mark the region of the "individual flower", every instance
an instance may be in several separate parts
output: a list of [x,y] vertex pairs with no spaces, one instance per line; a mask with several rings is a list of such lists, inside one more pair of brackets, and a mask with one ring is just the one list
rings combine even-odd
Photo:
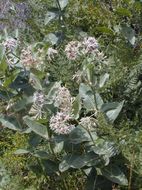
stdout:
[[13,38],[9,38],[2,43],[6,50],[11,51],[9,52],[14,51],[15,47],[16,49],[17,44],[17,40]]
[[85,37],[82,43],[83,47],[83,53],[87,54],[94,53],[97,51],[99,46],[97,40],[93,37]]
[[55,106],[59,108],[60,110],[64,112],[68,112],[68,114],[71,110],[72,106],[72,99],[71,95],[69,91],[66,87],[59,87],[59,89],[58,89],[55,101]]
[[35,58],[32,53],[31,48],[31,47],[26,48],[28,49],[23,49],[21,53],[21,57],[20,57],[22,65],[27,68],[33,68],[31,67],[36,68],[37,68],[39,63]]
[[48,48],[47,52],[48,58],[48,60],[52,60],[55,56],[57,53],[58,55],[58,51],[52,48]]
[[91,130],[92,127],[96,127],[96,122],[94,118],[87,116],[89,117],[85,117],[81,118],[79,124],[88,129]]
[[75,125],[69,123],[70,119],[71,121],[71,116],[69,114],[62,112],[57,112],[57,114],[51,117],[50,121],[50,125],[49,125],[51,129],[52,130],[57,134],[69,134],[75,127]]
[[74,60],[78,57],[79,53],[79,48],[81,47],[81,43],[78,41],[72,41],[68,43],[65,48],[65,52],[66,54],[68,59],[73,60]]

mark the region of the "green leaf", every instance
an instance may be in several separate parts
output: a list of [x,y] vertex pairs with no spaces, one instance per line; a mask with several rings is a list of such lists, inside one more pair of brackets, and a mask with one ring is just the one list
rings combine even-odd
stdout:
[[59,142],[61,143],[55,143],[54,150],[55,153],[61,153],[62,149],[63,151],[64,142]]
[[87,181],[86,188],[84,189],[89,190],[95,190],[97,178],[98,176],[97,177],[97,172],[95,168],[92,168],[87,178]]
[[128,181],[125,175],[120,169],[120,168],[115,165],[111,164],[107,166],[106,167],[101,169],[102,175],[104,176],[111,181],[120,185],[128,186],[126,185],[128,185]]
[[96,159],[96,154],[92,153],[86,153],[88,154],[78,155],[74,154],[70,155],[66,155],[63,159],[63,160],[59,165],[59,169],[62,173],[63,172],[69,169],[70,168],[74,168],[79,169],[83,167],[88,165],[90,162],[94,162],[93,161],[98,159],[98,156]]
[[43,166],[45,173],[50,176],[57,173],[59,170],[58,163],[50,160],[49,159],[45,160],[43,160],[45,159],[41,160],[41,162]]
[[26,110],[28,105],[31,105],[33,102],[33,97],[25,97],[27,96],[23,97],[24,98],[20,100],[15,103],[12,107],[12,110],[13,108],[15,112],[18,112],[22,110]]
[[119,102],[107,103],[103,104],[101,108],[101,111],[105,113],[107,117],[110,122],[114,122],[118,116],[120,112],[122,109],[124,102],[123,100],[122,102],[118,103]]
[[58,36],[53,33],[49,33],[46,37],[45,41],[46,39],[46,41],[51,43],[52,45],[56,45],[58,43],[59,39],[59,37],[56,37]]
[[33,155],[33,156],[41,159],[45,159],[49,158],[49,153],[48,153],[44,151],[37,151],[31,155]]
[[135,33],[135,32],[130,26],[124,25],[121,27],[121,31],[125,38],[133,45],[134,45],[136,40]]
[[46,25],[50,23],[52,20],[56,19],[58,15],[57,12],[52,12],[48,11],[45,16],[44,24]]
[[4,56],[3,58],[0,62],[0,73],[1,75],[5,74],[6,69],[7,71],[8,65],[6,61],[6,58]]
[[105,161],[105,165],[108,165],[111,157],[116,156],[114,155],[118,154],[119,151],[118,150],[113,142],[107,141],[103,139],[98,138],[95,142],[95,146],[91,146],[90,149],[91,150],[95,152],[97,154],[103,156],[103,160]]
[[114,35],[114,34],[113,30],[107,27],[103,26],[101,27],[96,27],[96,30],[102,33],[110,35]]
[[21,154],[26,154],[30,153],[30,151],[25,149],[19,149],[15,151],[14,154],[20,155]]
[[27,116],[26,115],[23,119],[25,123],[28,127],[32,129],[32,131],[33,131],[37,134],[41,136],[46,139],[48,139],[48,134],[47,127],[46,126],[39,123],[31,119],[31,118]]
[[37,90],[42,90],[42,86],[40,81],[37,76],[38,75],[36,75],[32,73],[30,73],[30,80],[33,81],[33,87]]
[[99,109],[101,109],[102,105],[104,104],[103,100],[100,95],[101,94],[97,93],[95,95],[97,107]]
[[80,126],[77,126],[69,135],[68,141],[70,141],[70,143],[77,144],[84,142],[90,141],[90,137],[88,133],[85,129]]
[[48,89],[48,93],[46,97],[48,100],[48,104],[52,104],[54,101],[56,97],[58,88],[61,86],[61,82],[57,82],[53,83],[53,84],[49,90]]
[[2,125],[3,126],[10,129],[17,131],[22,131],[22,127],[15,117],[10,117],[2,115],[0,115],[0,122]]
[[103,87],[106,82],[109,78],[109,74],[107,73],[106,73],[100,77],[99,87],[101,87],[99,88]]
[[116,11],[117,14],[121,16],[126,16],[130,17],[131,15],[131,13],[128,9],[124,8],[120,7],[122,8],[118,8]]
[[79,95],[81,99],[83,102],[84,109],[85,107],[87,111],[91,111],[96,110],[96,107],[93,93],[90,87],[87,85],[83,83],[81,83],[79,89]]
[[112,189],[112,182],[111,182],[103,176],[99,175],[97,175],[97,172],[95,168],[92,168],[92,169],[89,174],[87,178],[87,181],[86,188],[84,189],[89,190],[96,190],[100,189],[103,190],[104,188],[104,186],[106,190]]
[[0,62],[2,60],[5,54],[5,50],[4,46],[0,45]]
[[72,113],[75,119],[78,119],[79,117],[80,112],[81,108],[81,102],[79,94],[78,97],[77,95],[73,103],[72,108]]
[[62,11],[67,5],[68,3],[68,0],[59,0],[60,6]]

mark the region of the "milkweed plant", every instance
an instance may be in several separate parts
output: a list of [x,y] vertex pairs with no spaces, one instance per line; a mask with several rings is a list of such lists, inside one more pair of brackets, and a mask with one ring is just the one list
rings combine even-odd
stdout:
[[[16,151],[15,154],[30,155],[39,161],[43,176],[54,176],[58,178],[63,174],[69,172],[81,171],[86,176],[86,189],[90,190],[101,188],[102,182],[107,189],[120,186],[124,187],[128,185],[128,180],[126,176],[127,169],[114,161],[122,154],[118,144],[109,138],[109,132],[118,118],[125,102],[105,102],[102,97],[100,91],[109,80],[110,75],[109,72],[111,66],[106,55],[104,54],[98,41],[95,37],[91,36],[82,37],[80,40],[73,39],[59,48],[43,46],[45,44],[24,44],[18,37],[14,38],[7,36],[1,38],[0,51],[1,56],[0,73],[0,97],[2,101],[2,105],[5,112],[1,113],[0,117],[0,121],[4,129],[7,128],[17,131],[22,134],[29,134],[29,145]],[[65,82],[59,81],[52,81],[50,70],[48,70],[48,64],[56,64],[61,57],[65,65],[75,65],[74,73],[71,79],[79,89],[75,89],[77,93],[73,93],[73,89],[67,87]],[[101,118],[105,124],[106,132],[108,129],[108,134],[101,133]],[[120,141],[121,145],[126,142]]]

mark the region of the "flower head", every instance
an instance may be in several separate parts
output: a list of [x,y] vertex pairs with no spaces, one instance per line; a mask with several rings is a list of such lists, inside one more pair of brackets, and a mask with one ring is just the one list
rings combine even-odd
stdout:
[[79,123],[81,125],[86,128],[90,130],[92,127],[96,127],[95,119],[90,117],[85,117],[81,118],[81,119]]
[[85,37],[82,43],[83,47],[83,52],[87,54],[89,53],[93,53],[96,52],[96,49],[97,51],[99,46],[97,40],[93,37]]
[[16,48],[17,44],[17,40],[13,38],[9,38],[1,44],[5,45],[4,46],[6,50],[11,51],[12,51]]
[[68,114],[71,110],[72,106],[72,99],[71,95],[69,91],[66,87],[59,87],[58,92],[57,90],[57,95],[55,101],[55,106],[59,108],[60,110],[64,112],[68,112]]
[[56,115],[51,117],[50,121],[50,125],[51,131],[52,129],[55,133],[60,134],[69,134],[75,127],[75,125],[69,123],[70,118],[71,119],[70,115],[63,112],[57,112],[57,114]]
[[81,47],[81,43],[78,41],[72,41],[68,43],[65,48],[65,51],[68,59],[73,60],[75,60],[77,57],[79,53],[79,48]]
[[32,67],[36,68],[38,66],[38,62],[37,61],[33,55],[31,49],[31,47],[26,48],[28,49],[23,49],[21,53],[21,57],[19,58],[21,58],[21,62],[24,67],[28,68],[32,68]]

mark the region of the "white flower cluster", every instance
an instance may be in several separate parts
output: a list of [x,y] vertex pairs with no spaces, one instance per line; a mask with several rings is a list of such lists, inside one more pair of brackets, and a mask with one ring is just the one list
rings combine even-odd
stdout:
[[16,48],[17,44],[17,40],[13,38],[9,38],[2,43],[6,50],[11,52],[12,51]]
[[59,87],[58,92],[57,90],[57,95],[55,101],[55,106],[57,107],[63,112],[69,113],[71,111],[72,105],[72,98],[70,93],[68,89],[64,87]]
[[72,60],[76,60],[76,58],[77,58],[81,55],[88,55],[93,54],[97,57],[103,54],[99,51],[99,45],[97,40],[95,39],[97,38],[91,37],[85,37],[82,42],[76,41],[72,41],[67,44],[65,48],[65,52],[68,59]]
[[58,52],[57,50],[52,48],[48,48],[47,53],[48,57],[48,61],[49,59],[51,61],[55,56],[56,54],[57,56]]
[[81,43],[78,41],[72,41],[68,43],[65,48],[65,51],[68,59],[73,60],[74,60],[78,57],[79,53],[79,48],[81,47]]
[[37,61],[34,57],[31,50],[31,49],[30,45],[27,49],[24,49],[22,50],[20,59],[22,64],[25,68],[36,68],[37,67],[39,63]]
[[57,112],[57,114],[56,115],[51,117],[50,122],[50,127],[55,133],[60,134],[69,134],[75,127],[75,125],[69,124],[69,121],[71,118],[69,114],[62,112]]
[[89,117],[85,117],[81,118],[80,122],[78,123],[81,125],[86,128],[90,130],[93,128],[91,127],[96,127],[95,119],[88,116]]

